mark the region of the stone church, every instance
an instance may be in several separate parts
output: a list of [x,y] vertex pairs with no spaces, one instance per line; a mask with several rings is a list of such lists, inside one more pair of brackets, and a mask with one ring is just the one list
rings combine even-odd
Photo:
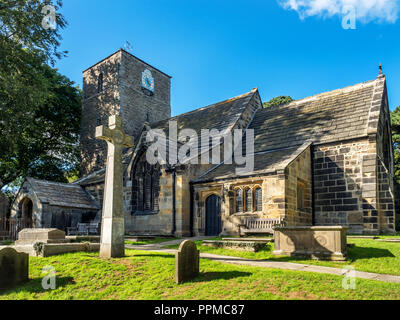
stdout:
[[[348,225],[350,233],[361,234],[394,233],[395,219],[393,183],[393,152],[386,80],[381,71],[376,79],[299,100],[280,106],[263,108],[258,88],[241,95],[171,118],[171,77],[129,53],[121,49],[83,72],[83,95],[81,137],[82,155],[81,178],[72,184],[61,184],[27,178],[12,206],[12,215],[27,218],[32,227],[57,227],[63,229],[83,221],[100,221],[104,186],[106,142],[95,139],[95,127],[101,125],[108,126],[108,116],[118,114],[123,118],[124,131],[134,137],[134,147],[124,151],[124,204],[126,233],[181,236],[226,234],[237,235],[239,225],[248,217],[282,218],[288,226],[315,225]],[[179,130],[192,129],[200,135],[202,129],[230,130],[241,129],[254,129],[254,171],[239,175],[235,172],[236,164],[221,163],[213,164],[149,164],[145,154],[149,147],[145,137],[150,130],[160,129],[168,135],[170,121],[175,121]],[[218,147],[225,146],[222,139]]]

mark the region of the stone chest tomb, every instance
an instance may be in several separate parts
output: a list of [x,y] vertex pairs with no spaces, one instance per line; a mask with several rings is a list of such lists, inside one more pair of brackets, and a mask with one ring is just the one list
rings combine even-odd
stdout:
[[314,227],[276,227],[275,230],[274,237],[275,249],[273,253],[275,255],[283,255],[325,260],[336,260],[341,261],[346,260],[347,254],[347,241],[346,236],[347,228],[340,226],[316,226]]

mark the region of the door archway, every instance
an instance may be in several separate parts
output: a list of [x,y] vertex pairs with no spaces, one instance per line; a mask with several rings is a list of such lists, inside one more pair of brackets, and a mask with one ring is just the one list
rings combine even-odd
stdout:
[[25,198],[22,203],[22,220],[23,228],[33,228],[33,203],[31,199],[27,198]]
[[215,236],[219,235],[222,231],[221,208],[221,198],[215,194],[210,196],[206,199],[206,214],[205,235],[208,236]]

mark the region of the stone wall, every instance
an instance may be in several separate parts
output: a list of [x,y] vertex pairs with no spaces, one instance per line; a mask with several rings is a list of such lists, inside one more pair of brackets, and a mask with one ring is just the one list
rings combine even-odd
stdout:
[[363,184],[367,185],[369,183],[374,184],[374,169],[370,164],[370,159],[374,157],[375,148],[375,144],[367,139],[361,140],[315,146],[314,151],[314,195],[315,225],[349,225],[349,233],[363,233],[363,198],[370,199],[375,199],[375,195],[367,192],[368,186],[364,189],[362,188]]
[[380,76],[376,82],[369,114],[367,133],[368,137],[316,146],[314,154],[315,219],[316,225],[348,225],[350,233],[368,234],[393,233],[395,226],[395,209],[393,175],[393,154],[390,125],[390,115],[388,105],[386,85],[384,76]]
[[393,165],[393,147],[391,136],[391,130],[390,115],[387,101],[384,94],[383,97],[375,97],[382,99],[382,103],[379,104],[380,112],[376,138],[377,142],[377,205],[379,221],[377,221],[380,233],[394,233],[396,224],[395,213],[395,191],[393,177],[394,170]]
[[97,210],[82,209],[66,207],[43,204],[42,211],[42,215],[40,223],[36,223],[35,228],[56,228],[63,231],[67,232],[67,227],[76,227],[78,223],[84,222],[87,223],[94,220],[97,215]]
[[127,179],[124,186],[125,216],[125,229],[127,233],[135,234],[172,235],[172,175],[164,170],[162,170],[162,174],[160,178],[159,209],[158,213],[153,214],[137,215],[132,211],[132,181]]
[[379,215],[377,203],[377,188],[378,184],[377,171],[377,162],[376,141],[374,137],[339,143],[315,146],[314,159],[314,180],[315,202],[315,225],[349,225],[349,233],[363,234],[376,234],[384,231],[387,228],[379,222]]
[[[285,216],[287,225],[290,226],[311,226],[313,221],[312,216],[312,183],[311,160],[310,146],[305,151],[296,158],[285,170],[286,181],[285,186],[286,212]],[[300,196],[299,189],[300,187],[302,190],[303,201],[301,201],[303,204],[299,209],[298,196]]]
[[[122,61],[120,71],[120,114],[123,119],[125,132],[132,136],[136,136],[142,128],[145,121],[151,123],[166,119],[171,117],[170,95],[171,87],[171,78],[167,75],[135,57],[127,52],[122,51]],[[142,72],[146,69],[150,70],[154,79],[154,95],[148,95],[143,92],[141,83],[142,77]]]
[[[268,175],[237,179],[229,181],[215,182],[194,185],[193,224],[194,235],[205,235],[205,228],[206,210],[205,206],[206,200],[210,195],[214,194],[221,197],[222,234],[227,235],[238,235],[240,224],[244,223],[245,219],[250,217],[257,218],[285,218],[289,225],[312,225],[311,192],[311,168],[309,160],[310,156],[310,152],[308,148],[307,151],[300,155],[287,169],[287,174],[284,169]],[[235,198],[236,190],[240,187],[243,191],[249,189],[254,190],[260,186],[262,190],[262,211],[257,211],[254,204],[251,212],[236,212],[235,207]],[[303,210],[298,210],[297,205],[297,195],[296,188],[298,179],[302,179],[306,185],[306,190],[305,197],[307,205]],[[253,191],[253,204],[255,195]]]
[[[102,168],[106,159],[107,153],[107,146],[105,141],[95,139],[95,128],[100,125],[108,126],[108,117],[112,115],[120,112],[120,100],[119,79],[118,75],[121,63],[121,52],[118,52],[83,72],[83,94],[82,109],[81,132],[81,175],[86,175]],[[103,74],[103,90],[98,93],[98,82],[100,74]]]
[[284,171],[285,170],[281,170],[275,175],[268,176],[263,179],[262,187],[263,191],[263,214],[268,217],[274,218],[285,217],[286,210],[286,206],[285,201],[286,201],[285,194],[285,189],[286,177]]
[[11,218],[22,218],[26,220],[24,204],[27,201],[32,201],[32,220],[34,228],[40,228],[42,225],[43,216],[42,214],[43,210],[43,206],[39,199],[33,191],[29,183],[25,182],[21,188],[17,196],[14,200],[11,207]]

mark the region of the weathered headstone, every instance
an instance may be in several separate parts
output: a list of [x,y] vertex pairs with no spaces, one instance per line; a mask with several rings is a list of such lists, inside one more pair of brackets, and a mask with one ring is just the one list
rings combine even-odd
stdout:
[[6,247],[0,250],[0,288],[8,287],[22,283],[28,281],[29,269],[29,255],[25,253],[19,253],[14,248]]
[[181,244],[179,249],[175,256],[175,279],[177,284],[184,282],[189,281],[195,277],[199,274],[199,251],[194,241],[188,240],[184,240]]
[[100,257],[105,258],[111,258],[122,257],[125,255],[124,236],[125,230],[124,226],[123,195],[123,174],[122,153],[123,147],[133,147],[133,137],[124,134],[122,126],[122,118],[117,115],[109,117],[109,128],[102,126],[96,127],[96,139],[106,140],[108,148],[106,170],[102,218],[102,223],[100,253]]

